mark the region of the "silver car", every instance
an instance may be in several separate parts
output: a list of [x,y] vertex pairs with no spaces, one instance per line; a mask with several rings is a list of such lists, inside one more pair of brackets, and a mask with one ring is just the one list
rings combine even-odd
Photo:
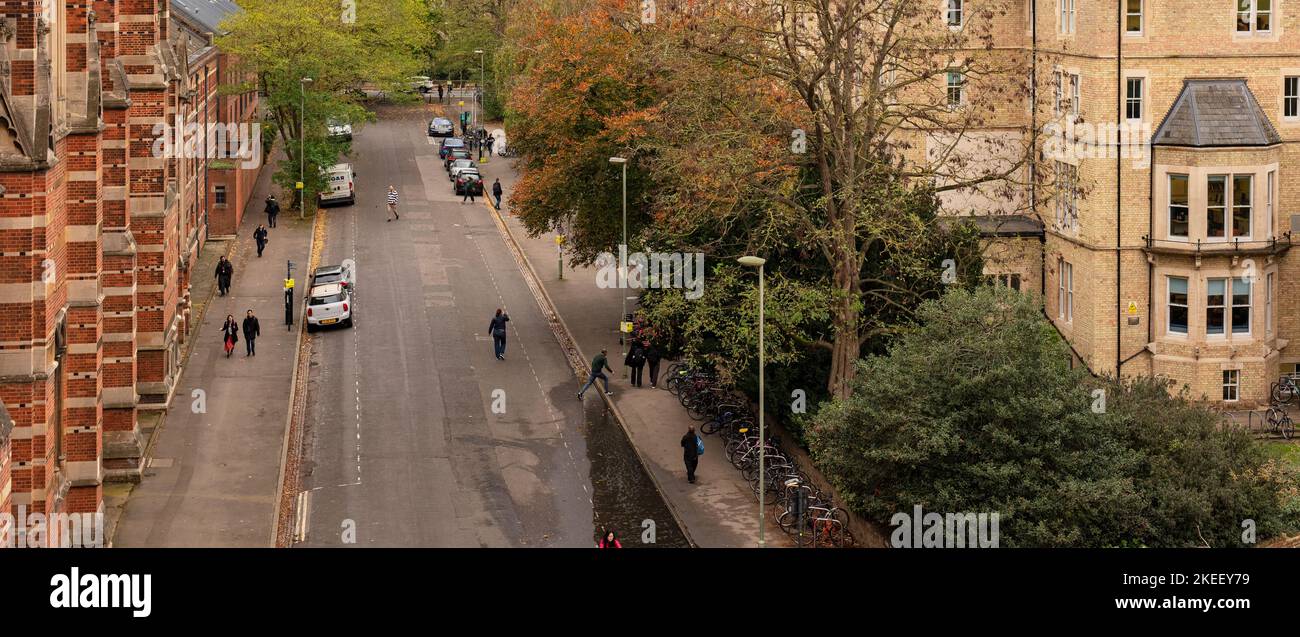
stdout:
[[329,283],[324,285],[313,287],[308,296],[308,302],[306,324],[307,332],[312,332],[320,327],[341,324],[352,328],[353,318],[352,297],[348,290],[339,283]]

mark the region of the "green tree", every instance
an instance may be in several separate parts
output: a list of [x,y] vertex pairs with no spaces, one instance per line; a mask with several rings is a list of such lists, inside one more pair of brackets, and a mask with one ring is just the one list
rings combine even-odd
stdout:
[[[338,153],[347,151],[349,145],[327,139],[326,121],[336,119],[358,123],[374,118],[360,103],[358,90],[367,83],[390,92],[404,85],[419,68],[418,54],[431,36],[421,25],[421,18],[427,10],[424,0],[358,0],[354,15],[344,11],[338,0],[249,0],[241,2],[242,11],[227,19],[222,26],[224,34],[216,40],[219,47],[236,58],[236,70],[251,74],[287,157],[274,176],[275,182],[291,190],[303,171],[307,203],[325,185],[319,169],[337,162]],[[235,90],[247,90],[254,87],[236,85]]]
[[1253,518],[1262,537],[1298,527],[1292,503],[1297,478],[1271,463],[1247,433],[1224,426],[1214,414],[1180,396],[1171,397],[1163,384],[1149,379],[1123,383],[1093,378],[1081,367],[1070,366],[1068,347],[1041,313],[1039,298],[985,285],[973,291],[957,290],[919,307],[920,324],[897,341],[887,354],[861,360],[851,398],[825,403],[813,421],[809,444],[817,463],[850,507],[882,523],[918,504],[929,512],[998,512],[1003,546],[1240,546],[1241,522]]

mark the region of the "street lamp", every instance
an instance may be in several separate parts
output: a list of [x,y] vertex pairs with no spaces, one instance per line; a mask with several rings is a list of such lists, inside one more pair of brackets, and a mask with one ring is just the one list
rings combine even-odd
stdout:
[[305,216],[305,84],[312,82],[312,78],[308,77],[302,77],[300,82],[300,178],[297,184],[300,210],[300,220]]
[[[478,111],[478,102],[483,92],[482,86],[485,81],[484,64],[484,50],[477,48],[474,52],[480,56],[480,78],[474,99],[473,121],[476,135],[479,128],[479,122],[477,121]],[[478,160],[481,164],[483,158],[482,147],[483,139],[478,139],[476,143],[478,150]]]
[[742,266],[758,268],[760,281],[759,282],[759,456],[759,509],[758,516],[759,548],[765,548],[764,526],[765,486],[766,479],[765,472],[765,433],[764,370],[764,324],[765,320],[764,295],[765,291],[764,274],[765,259],[754,256],[744,256],[737,259]]
[[[626,234],[627,228],[627,183],[626,179],[627,169],[627,158],[614,156],[609,158],[610,163],[622,166],[622,250],[620,256],[622,259],[627,249],[627,238]],[[624,293],[620,321],[620,341],[621,345],[620,352],[621,360],[626,360],[626,336],[622,329],[623,323],[627,318],[626,305],[627,297]],[[620,263],[620,282],[626,282],[626,263]],[[625,379],[628,371],[626,365],[623,365],[623,374]]]

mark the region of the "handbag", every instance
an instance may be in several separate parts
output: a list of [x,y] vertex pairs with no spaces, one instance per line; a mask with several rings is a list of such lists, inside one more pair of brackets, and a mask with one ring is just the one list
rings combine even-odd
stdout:
[[697,446],[696,444],[697,451],[697,455],[704,455],[704,444],[702,439],[697,434]]

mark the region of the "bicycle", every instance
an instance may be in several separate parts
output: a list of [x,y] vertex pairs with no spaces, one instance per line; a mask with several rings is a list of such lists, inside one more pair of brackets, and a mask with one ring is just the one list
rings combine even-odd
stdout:
[[1300,386],[1297,386],[1296,380],[1289,376],[1282,376],[1277,383],[1273,383],[1270,388],[1270,395],[1274,404],[1289,404],[1298,396],[1300,396]]
[[1265,417],[1266,421],[1269,426],[1269,431],[1270,435],[1279,435],[1284,439],[1291,439],[1294,435],[1296,426],[1287,412],[1276,405],[1272,405],[1267,411]]

